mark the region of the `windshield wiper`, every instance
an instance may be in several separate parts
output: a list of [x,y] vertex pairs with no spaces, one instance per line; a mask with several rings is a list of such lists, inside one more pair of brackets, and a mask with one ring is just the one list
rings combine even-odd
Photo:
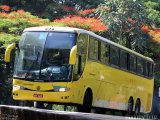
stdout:
[[38,61],[38,60],[40,53],[41,52],[38,52],[36,58],[36,60],[34,60],[31,66],[27,71],[25,78],[27,78],[30,72]]

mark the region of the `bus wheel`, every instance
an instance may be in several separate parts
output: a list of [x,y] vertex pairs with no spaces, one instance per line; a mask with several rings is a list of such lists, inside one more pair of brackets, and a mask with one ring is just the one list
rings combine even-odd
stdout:
[[139,115],[140,113],[141,104],[140,99],[138,99],[136,100],[135,109],[134,113],[135,111],[135,115]]
[[78,112],[89,112],[87,113],[91,112],[92,100],[92,92],[88,90],[87,90],[84,97],[83,104],[83,105],[78,106]]
[[34,101],[34,108],[43,108],[43,103],[42,102]]
[[133,111],[133,106],[134,102],[133,104],[133,98],[131,97],[128,102],[127,113],[127,115],[131,115]]

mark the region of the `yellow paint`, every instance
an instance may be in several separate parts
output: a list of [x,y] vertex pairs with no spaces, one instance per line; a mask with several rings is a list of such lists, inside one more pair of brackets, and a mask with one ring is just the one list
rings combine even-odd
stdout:
[[77,50],[77,46],[75,46],[77,45],[73,46],[70,53],[70,58],[69,56],[70,60],[69,58],[69,64],[70,64],[74,65],[76,62],[76,58]]
[[[70,95],[70,90],[66,92],[54,92],[54,91],[53,87],[56,86],[62,86],[70,88],[70,83],[66,82],[34,82],[17,79],[14,79],[13,82],[13,86],[16,85],[20,86],[28,90],[22,90],[24,89],[20,90],[20,89],[18,90],[13,88],[13,99],[18,100],[27,100],[42,101],[63,102],[68,102],[66,103],[70,102]],[[43,96],[43,98],[40,98],[34,97],[34,94],[42,94]],[[69,98],[67,99],[61,99],[62,97],[65,98],[65,96],[68,96]],[[40,86],[40,90],[37,90],[37,87]]]
[[[97,62],[91,61],[87,61],[85,69],[82,76],[81,77],[78,81],[66,82],[35,82],[20,80],[14,79],[13,81],[13,85],[19,85],[31,90],[14,90],[13,88],[13,93],[18,95],[19,96],[14,95],[13,98],[17,100],[31,100],[56,102],[69,103],[75,103],[82,104],[85,91],[87,88],[91,88],[93,93],[93,100],[92,104],[94,107],[94,104],[97,100],[106,101],[105,107],[116,109],[125,109],[127,108],[122,108],[122,105],[127,105],[129,97],[132,96],[134,99],[134,103],[138,97],[141,101],[141,106],[144,110],[144,112],[149,112],[151,109],[151,105],[153,93],[153,80],[149,79],[124,71],[108,66],[102,64]],[[50,91],[53,90],[53,86],[64,86],[70,88],[70,90],[66,92],[54,92]],[[36,98],[32,96],[36,93],[37,94],[43,94],[44,98]],[[40,91],[36,90],[37,86],[41,87]],[[65,96],[69,96],[69,98],[67,99],[61,98]],[[48,92],[46,91],[51,90]]]
[[10,62],[10,55],[12,51],[12,50],[16,48],[16,43],[13,43],[11,44],[6,48],[4,60],[6,61],[4,62]]

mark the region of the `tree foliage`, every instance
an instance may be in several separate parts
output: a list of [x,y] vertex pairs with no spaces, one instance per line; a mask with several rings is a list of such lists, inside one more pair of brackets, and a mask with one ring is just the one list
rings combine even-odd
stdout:
[[103,3],[103,0],[95,0],[97,1],[89,0],[85,1],[79,0],[13,0],[0,0],[0,3],[8,5],[12,7],[12,10],[23,9],[30,12],[34,15],[38,15],[38,16],[43,18],[47,18],[51,20],[61,18],[65,15],[72,14],[76,14],[77,11],[87,9],[95,8],[101,3]]
[[52,23],[48,21],[50,20],[45,19],[41,19],[37,17],[32,15],[28,12],[26,12],[22,10],[17,10],[19,11],[14,11],[9,13],[1,12],[0,15],[0,41],[1,47],[3,47],[7,45],[12,42],[17,41],[19,40],[19,36],[25,28],[29,27],[38,26],[50,25]]
[[[10,79],[7,79],[8,75],[9,72],[5,70],[6,66],[3,60],[5,48],[8,44],[18,41],[19,41],[20,37],[21,34],[23,30],[27,27],[40,26],[45,25],[49,25],[52,23],[47,19],[42,19],[32,15],[28,12],[26,12],[22,10],[12,11],[10,13],[10,7],[5,5],[1,6],[0,7],[0,44],[0,77],[1,75],[0,84],[3,86],[0,86],[0,91],[4,91],[0,99],[3,99],[1,98],[2,96],[5,102],[5,103],[9,103],[11,100],[11,98],[9,96],[11,89],[11,83]],[[5,91],[3,90],[6,89]]]
[[108,34],[108,36],[111,40],[123,45],[138,52],[143,53],[144,49],[147,48],[148,38],[147,40],[148,36],[140,29],[144,26],[151,26],[152,22],[151,19],[148,18],[148,13],[147,13],[145,8],[142,3],[137,0],[105,0],[105,4],[100,5],[98,9],[98,13],[100,14],[100,17],[105,24],[108,25],[108,30],[106,34]]
[[54,20],[54,23],[60,23],[64,25],[65,26],[66,26],[81,28],[85,29],[99,33],[101,33],[105,31],[106,30],[106,26],[98,19],[92,18],[88,17],[90,18],[85,18],[78,16],[67,16],[69,17],[64,17],[64,18],[59,20],[58,18],[58,20]]
[[160,1],[158,0],[151,0],[153,1],[149,0],[142,0],[144,1],[144,5],[148,8],[146,9],[149,13],[148,17],[152,19],[153,21],[154,19],[155,24],[160,27],[160,16],[159,18],[160,14]]

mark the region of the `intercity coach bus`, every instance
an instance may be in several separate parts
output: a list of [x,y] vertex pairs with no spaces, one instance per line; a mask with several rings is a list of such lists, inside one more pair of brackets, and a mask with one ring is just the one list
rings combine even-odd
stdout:
[[85,30],[76,28],[64,27],[55,27],[45,26],[43,27],[34,27],[25,29],[18,44],[13,43],[7,47],[5,54],[5,61],[10,63],[10,55],[12,50],[16,49],[17,52],[15,60],[15,64],[13,78],[13,90],[12,94],[14,100],[30,101],[34,101],[34,106],[40,108],[43,102],[57,103],[61,104],[77,106],[78,111],[86,112],[90,112],[92,108],[103,108],[126,111],[129,113],[134,112],[137,114],[141,112],[146,113],[151,112],[154,81],[153,71],[154,67],[154,63],[153,60],[127,48],[117,44],[92,32]]

